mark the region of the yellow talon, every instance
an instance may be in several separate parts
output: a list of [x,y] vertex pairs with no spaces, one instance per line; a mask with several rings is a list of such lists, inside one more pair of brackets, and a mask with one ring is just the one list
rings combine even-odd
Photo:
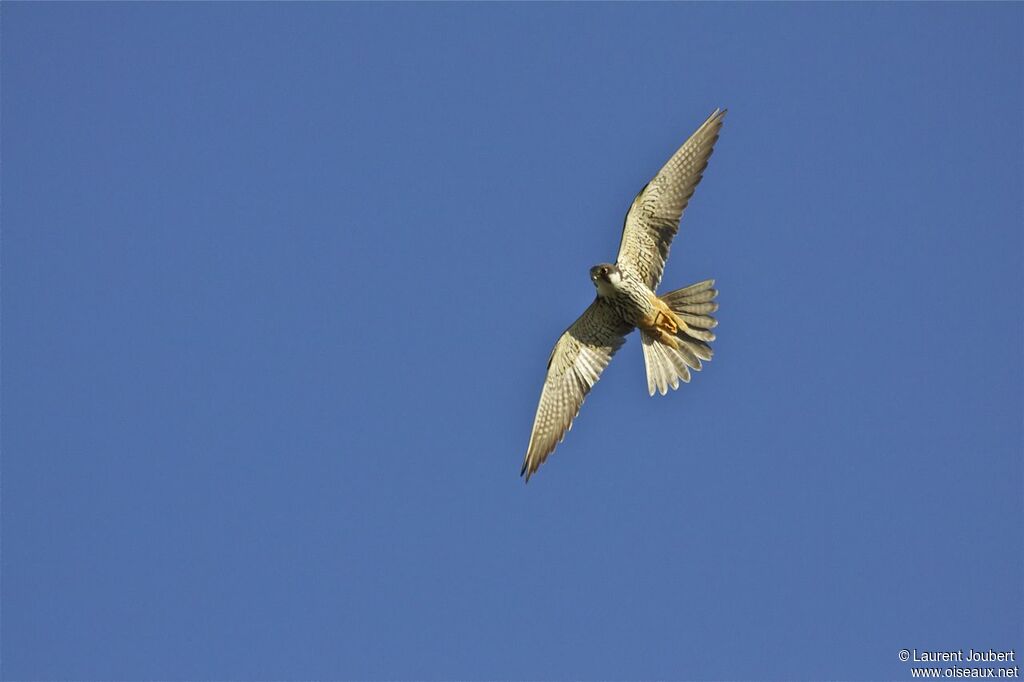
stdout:
[[672,334],[676,333],[678,327],[673,317],[660,310],[656,314],[654,322],[654,326]]

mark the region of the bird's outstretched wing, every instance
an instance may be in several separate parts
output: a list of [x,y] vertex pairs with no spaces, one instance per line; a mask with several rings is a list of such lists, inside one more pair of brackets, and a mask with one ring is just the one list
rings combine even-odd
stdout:
[[548,362],[547,374],[521,473],[528,480],[561,441],[578,413],[584,399],[614,354],[621,346],[632,327],[622,321],[610,304],[596,298],[583,314],[564,332],[555,345]]
[[651,289],[655,290],[660,281],[673,238],[676,234],[683,211],[701,178],[719,134],[726,111],[717,108],[689,139],[677,150],[660,171],[636,196],[626,216],[617,260],[620,268],[629,269],[642,278]]

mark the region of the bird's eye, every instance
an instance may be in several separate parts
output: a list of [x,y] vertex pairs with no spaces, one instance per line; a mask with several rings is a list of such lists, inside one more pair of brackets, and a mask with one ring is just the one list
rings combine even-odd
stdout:
[[607,275],[608,273],[608,269],[603,267],[602,269],[601,267],[601,274],[603,275]]

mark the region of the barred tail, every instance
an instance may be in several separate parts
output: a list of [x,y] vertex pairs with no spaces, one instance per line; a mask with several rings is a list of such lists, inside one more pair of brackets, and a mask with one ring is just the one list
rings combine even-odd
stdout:
[[714,352],[708,344],[716,337],[710,330],[718,323],[711,315],[719,306],[713,301],[718,292],[713,288],[714,280],[707,280],[669,293],[660,297],[685,325],[679,325],[679,331],[665,343],[646,332],[640,331],[646,366],[649,392],[653,396],[657,391],[664,395],[669,387],[677,389],[680,381],[689,382],[691,369],[698,372],[701,368],[701,361],[710,361]]

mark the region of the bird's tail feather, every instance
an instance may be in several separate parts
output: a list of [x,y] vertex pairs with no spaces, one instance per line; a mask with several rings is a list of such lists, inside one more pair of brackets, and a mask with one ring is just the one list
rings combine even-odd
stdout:
[[652,397],[657,391],[664,395],[669,387],[677,389],[680,381],[689,382],[691,369],[698,372],[701,368],[701,361],[710,361],[714,352],[708,344],[716,338],[710,330],[718,323],[711,315],[719,306],[713,301],[718,292],[713,288],[714,280],[707,280],[666,294],[661,298],[678,317],[685,323],[671,339],[672,345],[664,343],[647,332],[640,331],[646,367],[649,392]]

